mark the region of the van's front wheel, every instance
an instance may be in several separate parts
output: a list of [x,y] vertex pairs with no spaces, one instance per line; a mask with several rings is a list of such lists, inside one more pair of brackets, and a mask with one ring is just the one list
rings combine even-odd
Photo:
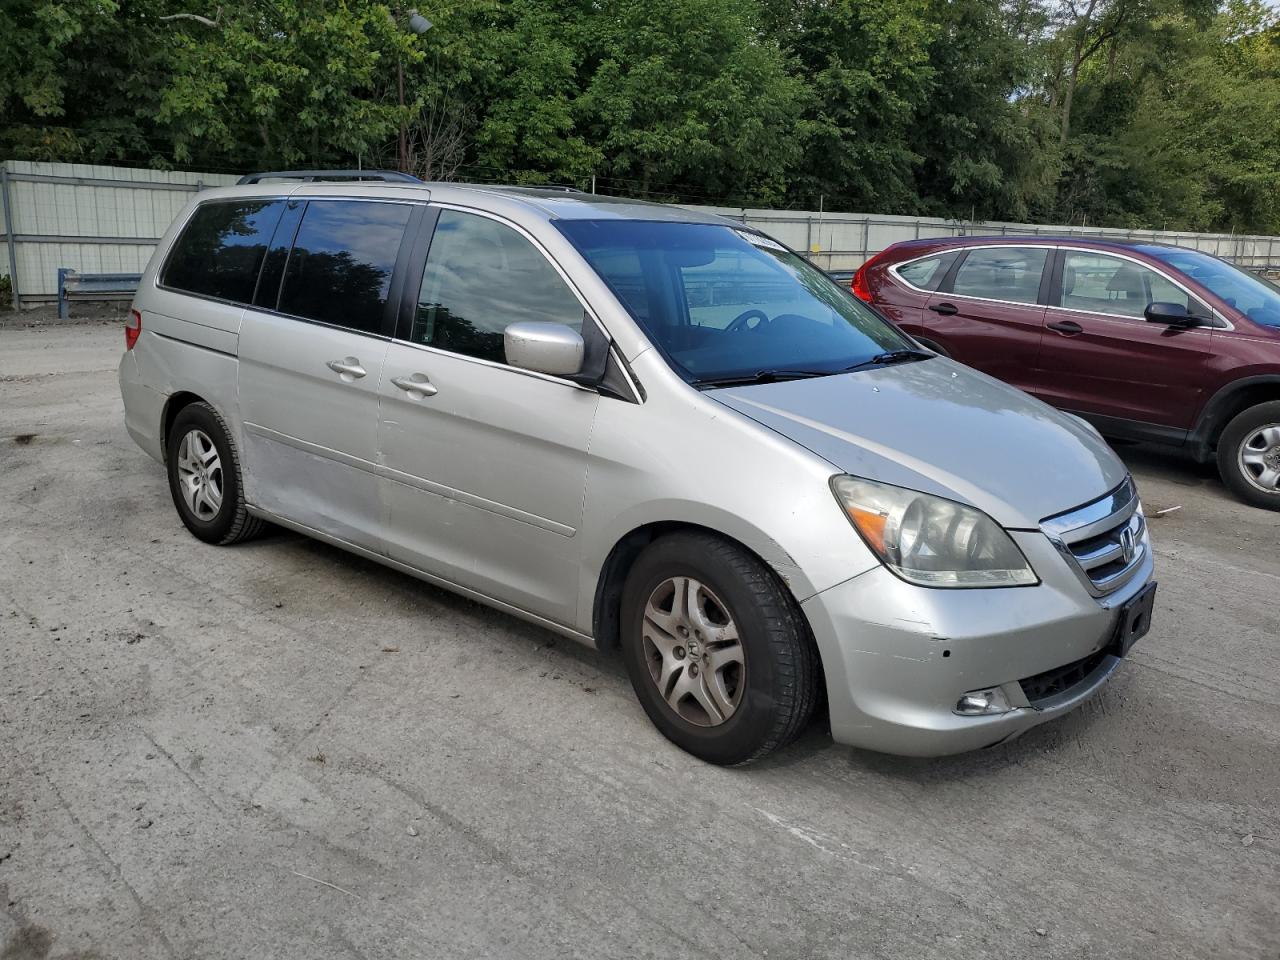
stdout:
[[631,682],[646,713],[662,733],[681,748],[709,762],[728,765],[748,762],[790,742],[803,728],[813,713],[820,686],[818,659],[797,605],[773,572],[755,556],[731,542],[709,534],[677,533],[654,540],[637,559],[627,578],[622,600],[622,649]]
[[183,523],[192,534],[205,542],[222,545],[242,541],[257,535],[266,524],[249,514],[244,500],[238,456],[225,424],[215,409],[202,401],[185,406],[175,418],[167,439],[168,476],[173,501]]

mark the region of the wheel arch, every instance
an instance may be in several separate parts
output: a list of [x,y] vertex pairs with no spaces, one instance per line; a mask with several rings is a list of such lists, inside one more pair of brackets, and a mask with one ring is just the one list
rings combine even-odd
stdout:
[[209,403],[205,398],[196,393],[189,391],[178,391],[168,397],[162,413],[160,442],[162,454],[167,458],[168,452],[167,447],[169,434],[176,419],[181,410],[194,403],[204,402]]
[[1191,452],[1197,461],[1206,462],[1213,458],[1218,441],[1227,424],[1240,413],[1257,404],[1280,400],[1280,374],[1265,374],[1238,379],[1220,388],[1205,405],[1190,436]]
[[[644,523],[634,527],[615,540],[596,577],[591,620],[592,634],[599,650],[616,649],[620,644],[622,591],[629,571],[646,546],[658,538],[676,532],[685,531],[709,534],[730,542],[751,554],[772,570],[799,606],[800,602],[813,592],[808,583],[792,573],[793,566],[769,558],[764,552],[742,538],[703,523],[686,520],[661,520]],[[776,543],[771,553],[785,555]]]

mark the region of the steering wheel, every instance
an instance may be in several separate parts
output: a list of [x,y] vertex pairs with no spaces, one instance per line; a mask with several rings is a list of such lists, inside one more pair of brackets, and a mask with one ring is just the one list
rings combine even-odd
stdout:
[[[770,319],[766,313],[756,308],[752,308],[743,312],[734,318],[726,328],[726,332],[736,332],[744,330],[759,331],[770,323]],[[758,321],[753,325],[748,324],[754,317]]]

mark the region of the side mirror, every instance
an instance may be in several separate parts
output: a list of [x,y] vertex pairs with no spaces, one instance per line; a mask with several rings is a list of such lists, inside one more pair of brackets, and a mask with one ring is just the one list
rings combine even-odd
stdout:
[[1192,316],[1185,305],[1169,302],[1157,302],[1149,303],[1144,311],[1144,317],[1148,322],[1159,323],[1175,327],[1193,327],[1199,323],[1198,319]]
[[518,368],[556,376],[572,377],[582,370],[585,351],[584,340],[578,332],[562,323],[529,321],[513,323],[506,327],[504,333],[504,348],[507,363]]

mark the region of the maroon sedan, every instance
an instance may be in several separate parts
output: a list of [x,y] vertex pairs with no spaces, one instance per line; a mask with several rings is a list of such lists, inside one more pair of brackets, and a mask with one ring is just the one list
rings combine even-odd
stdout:
[[967,237],[897,243],[868,261],[853,277],[852,290],[930,348],[1017,386],[1051,404],[1084,417],[1107,436],[1152,441],[1183,448],[1202,463],[1215,457],[1225,483],[1245,502],[1280,510],[1280,287],[1215,257],[1190,249],[1144,242],[1116,242],[1068,237],[1008,238]]

